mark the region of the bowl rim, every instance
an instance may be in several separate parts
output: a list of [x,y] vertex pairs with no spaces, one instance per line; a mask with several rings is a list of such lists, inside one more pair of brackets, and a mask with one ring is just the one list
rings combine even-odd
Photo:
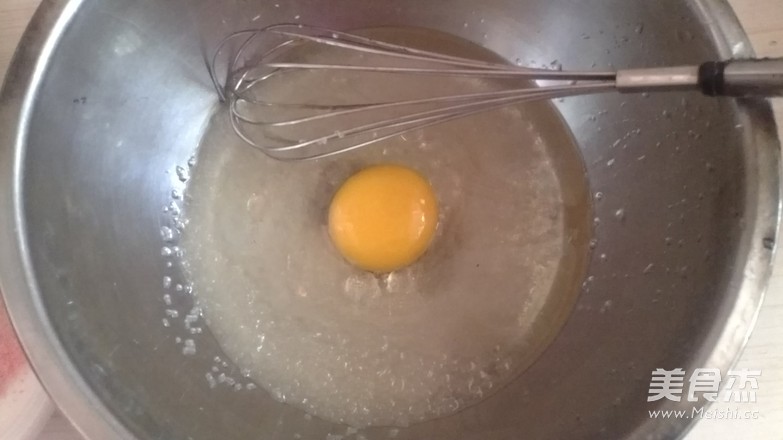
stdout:
[[[113,438],[135,440],[136,436],[113,415],[76,369],[48,320],[29,255],[23,207],[23,164],[29,124],[35,101],[50,60],[62,37],[85,0],[47,0],[39,6],[21,40],[0,91],[0,183],[0,210],[11,214],[0,218],[0,265],[0,286],[12,321],[28,358],[42,384],[64,414],[86,438],[103,440]],[[755,150],[753,182],[746,185],[756,190],[749,200],[754,204],[747,211],[754,216],[743,233],[740,249],[748,254],[731,276],[730,282],[737,294],[725,325],[712,331],[697,358],[728,368],[736,364],[755,324],[771,274],[775,251],[767,244],[776,238],[780,222],[781,202],[779,142],[770,104],[762,100],[739,101],[739,113],[753,123],[747,126]],[[702,19],[722,57],[752,57],[754,53],[749,40],[727,0],[688,0],[688,4]],[[641,438],[684,437],[696,421],[684,419],[663,421],[650,419],[631,432],[631,436]]]
[[50,59],[66,30],[82,4],[84,0],[47,0],[38,7],[21,39],[7,72],[0,94],[0,179],[5,183],[0,190],[0,207],[10,214],[0,219],[0,241],[6,245],[0,247],[0,287],[12,322],[27,357],[37,377],[56,404],[84,437],[91,439],[135,439],[134,434],[114,417],[81,376],[57,337],[53,327],[46,319],[46,310],[42,302],[27,248],[23,209],[22,190],[23,163],[30,116]]

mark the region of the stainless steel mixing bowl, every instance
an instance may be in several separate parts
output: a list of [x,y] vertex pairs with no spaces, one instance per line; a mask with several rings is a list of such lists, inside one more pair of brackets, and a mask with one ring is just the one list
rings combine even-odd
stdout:
[[[199,0],[46,0],[26,33],[4,87],[0,104],[0,205],[5,214],[0,219],[2,288],[24,345],[45,386],[72,421],[91,439],[286,439],[296,433],[320,439],[343,430],[274,401],[261,391],[236,393],[225,388],[210,389],[204,377],[219,349],[207,330],[199,336],[197,355],[184,357],[172,331],[162,326],[160,231],[171,188],[180,184],[173,169],[192,154],[217,103],[206,73],[201,48],[231,29],[297,20],[337,28],[401,25],[431,27],[481,43],[508,59],[569,68],[655,66],[751,55],[751,49],[730,8],[721,0],[466,0],[434,1],[282,0],[206,2]],[[690,402],[646,402],[651,370],[659,368],[729,367],[738,355],[753,324],[770,271],[779,211],[779,146],[768,106],[762,101],[737,101],[674,93],[646,97],[612,95],[570,99],[557,103],[582,149],[595,202],[595,240],[589,278],[564,329],[537,362],[506,389],[457,415],[400,430],[398,439],[635,438],[676,438],[686,431],[688,420],[650,420],[647,410],[689,408]],[[367,438],[386,436],[387,430],[369,429]]]

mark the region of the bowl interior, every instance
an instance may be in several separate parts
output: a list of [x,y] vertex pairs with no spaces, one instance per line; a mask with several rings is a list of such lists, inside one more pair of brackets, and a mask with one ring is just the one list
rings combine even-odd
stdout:
[[[41,343],[33,334],[23,338],[37,366],[50,356],[62,357],[72,369],[41,378],[49,387],[68,375],[137,438],[193,439],[324,438],[327,433],[344,433],[346,428],[303,416],[303,412],[276,402],[262,391],[238,393],[226,387],[210,388],[205,376],[221,352],[207,328],[199,335],[163,325],[164,262],[160,230],[170,220],[172,190],[182,191],[181,171],[198,146],[218,103],[202,58],[221,36],[232,30],[283,22],[300,22],[341,29],[387,26],[418,26],[443,31],[481,44],[508,60],[526,65],[586,69],[690,64],[729,56],[728,44],[743,42],[729,11],[722,2],[678,1],[515,1],[383,2],[298,0],[283,2],[134,2],[85,0],[71,3],[73,15],[61,32],[32,98],[16,153],[20,159],[16,177],[24,254],[34,277],[35,318],[50,325],[54,336]],[[456,415],[394,431],[396,438],[500,439],[511,438],[621,438],[649,433],[669,438],[683,432],[684,421],[649,421],[646,399],[651,371],[657,368],[729,367],[753,319],[771,252],[761,239],[774,239],[777,210],[777,160],[768,110],[762,103],[705,98],[693,92],[648,95],[605,95],[565,99],[555,103],[580,147],[594,204],[593,244],[587,279],[566,326],[533,365],[500,393]],[[12,313],[26,307],[23,291],[5,285]],[[198,351],[192,356],[182,356],[184,339],[198,338]],[[363,431],[365,438],[386,438],[392,433],[384,427]],[[748,285],[741,276],[748,266],[758,270]],[[96,421],[75,419],[88,434]],[[188,313],[191,303],[176,303],[179,313]],[[749,54],[740,44],[734,55]],[[225,371],[239,373],[228,362]],[[729,324],[733,337],[722,334]]]

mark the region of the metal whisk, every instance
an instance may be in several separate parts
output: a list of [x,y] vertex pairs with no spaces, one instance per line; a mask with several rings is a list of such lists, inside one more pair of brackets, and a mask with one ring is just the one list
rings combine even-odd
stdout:
[[[724,62],[708,62],[700,65],[611,71],[566,71],[521,67],[458,57],[399,45],[333,30],[295,24],[282,24],[264,28],[234,32],[221,41],[209,65],[210,74],[221,100],[227,103],[234,131],[247,143],[274,158],[284,160],[303,160],[320,158],[362,148],[418,129],[523,102],[616,91],[623,93],[684,90],[699,90],[710,96],[778,96],[783,94],[783,59],[735,60]],[[277,85],[289,75],[300,75],[315,71],[334,71],[366,75],[408,75],[464,77],[506,82],[502,89],[453,95],[384,100],[368,99],[362,102],[280,102],[270,96]],[[352,63],[311,62],[300,52],[325,49],[356,52]],[[237,45],[225,65],[226,79],[221,81],[217,72],[220,57],[232,43]],[[532,81],[549,80],[555,82],[537,87]]]

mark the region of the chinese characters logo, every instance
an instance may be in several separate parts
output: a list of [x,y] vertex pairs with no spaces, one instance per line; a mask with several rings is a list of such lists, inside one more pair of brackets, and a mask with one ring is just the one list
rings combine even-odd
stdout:
[[659,368],[652,371],[650,386],[647,401],[652,402],[664,399],[678,402],[684,399],[689,402],[697,402],[699,398],[697,394],[701,395],[706,401],[717,402],[724,379],[726,386],[726,392],[722,397],[722,402],[742,402],[755,403],[758,386],[758,379],[761,375],[761,370],[729,370],[725,377],[722,377],[720,370],[711,368],[696,368],[686,382],[686,371],[681,368],[670,370]]

